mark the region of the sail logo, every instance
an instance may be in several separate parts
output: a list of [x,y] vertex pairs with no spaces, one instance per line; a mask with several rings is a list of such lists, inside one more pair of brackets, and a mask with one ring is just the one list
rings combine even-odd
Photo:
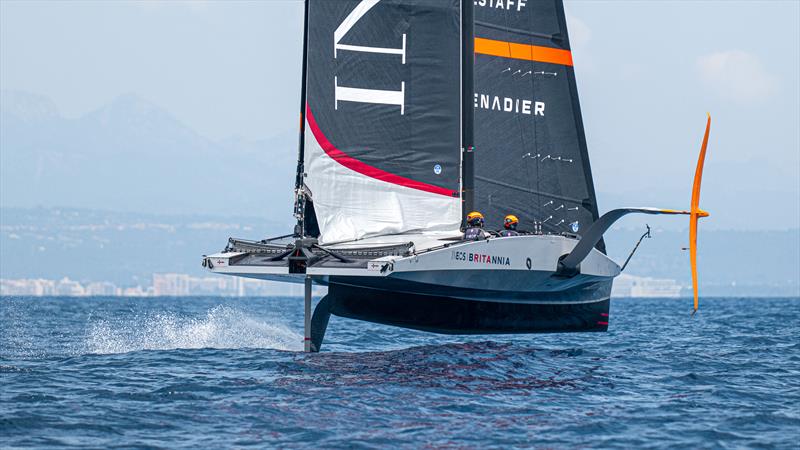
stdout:
[[454,260],[476,264],[509,266],[511,265],[509,257],[468,252],[458,251],[453,251],[451,257]]
[[490,94],[474,93],[474,108],[506,112],[526,115],[545,116],[545,103],[543,102],[524,99],[505,97]]
[[474,0],[474,5],[476,6],[492,8],[498,9],[511,10],[516,9],[517,12],[519,12],[526,6],[527,0]]
[[[357,24],[359,20],[371,10],[381,0],[362,0],[341,23],[334,32],[334,60],[338,57],[339,51],[346,51],[397,55],[401,57],[401,64],[406,64],[406,49],[407,35],[403,33],[400,48],[390,48],[361,45],[355,45],[343,44],[342,41],[349,31]],[[402,80],[399,91],[391,90],[370,89],[339,86],[338,77],[334,75],[334,108],[338,111],[339,101],[393,105],[400,106],[400,114],[404,116],[405,96],[405,82]]]

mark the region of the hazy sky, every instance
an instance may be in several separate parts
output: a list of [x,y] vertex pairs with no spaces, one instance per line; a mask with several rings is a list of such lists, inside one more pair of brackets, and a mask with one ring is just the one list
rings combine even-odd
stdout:
[[122,94],[133,92],[163,107],[205,136],[218,139],[235,135],[251,138],[266,137],[288,127],[295,128],[299,104],[300,66],[302,38],[302,3],[297,1],[232,1],[228,2],[126,1],[13,1],[1,0],[0,79],[4,89],[18,89],[44,94],[52,98],[65,115],[75,116],[88,112]]
[[[589,148],[602,211],[635,197],[665,207],[688,207],[688,194],[707,110],[714,118],[703,204],[710,210],[723,205],[717,224],[724,228],[783,228],[800,226],[800,1],[570,1],[566,3]],[[300,48],[302,37],[302,2],[281,0],[206,2],[149,1],[38,2],[1,0],[0,5],[0,88],[40,93],[52,98],[64,116],[77,116],[97,108],[121,94],[133,92],[161,106],[206,137],[220,139],[236,135],[253,140],[296,129],[299,99]]]

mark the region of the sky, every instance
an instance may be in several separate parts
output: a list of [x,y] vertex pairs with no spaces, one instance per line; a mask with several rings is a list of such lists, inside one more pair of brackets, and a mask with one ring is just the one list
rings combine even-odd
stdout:
[[123,94],[134,93],[166,109],[204,136],[216,139],[238,136],[253,139],[271,136],[287,128],[295,129],[299,98],[303,13],[302,2],[274,0],[215,2],[167,1],[29,1],[1,0],[0,5],[0,80],[4,89],[28,91],[49,96],[66,116],[78,116],[93,110]]
[[[590,155],[601,211],[638,202],[647,206],[687,208],[693,173],[707,112],[712,113],[713,123],[701,205],[712,212],[711,227],[742,229],[780,229],[800,227],[800,1],[627,1],[565,0]],[[47,95],[67,117],[76,117],[98,108],[123,94],[134,93],[160,106],[204,136],[216,140],[237,136],[254,141],[297,129],[302,28],[302,1],[290,0],[228,1],[45,2],[0,0],[0,88]]]

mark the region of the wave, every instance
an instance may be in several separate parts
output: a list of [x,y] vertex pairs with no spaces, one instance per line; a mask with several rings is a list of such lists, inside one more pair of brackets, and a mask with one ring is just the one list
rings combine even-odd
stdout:
[[228,306],[217,306],[207,311],[205,317],[189,317],[171,313],[151,313],[122,320],[100,320],[90,323],[86,330],[85,352],[99,354],[127,353],[132,351],[212,348],[223,349],[256,348],[297,351],[302,350],[304,337],[282,324],[267,323],[254,318],[239,310]]

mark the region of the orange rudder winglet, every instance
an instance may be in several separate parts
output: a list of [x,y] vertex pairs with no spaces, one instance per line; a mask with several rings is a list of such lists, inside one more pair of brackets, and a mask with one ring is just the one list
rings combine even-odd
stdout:
[[698,222],[700,218],[709,216],[709,213],[700,209],[699,205],[702,176],[711,124],[711,116],[707,113],[707,123],[694,178],[690,212],[690,259],[692,275],[692,281],[694,300],[694,306],[693,315],[699,308],[698,294],[697,249],[697,244]]

